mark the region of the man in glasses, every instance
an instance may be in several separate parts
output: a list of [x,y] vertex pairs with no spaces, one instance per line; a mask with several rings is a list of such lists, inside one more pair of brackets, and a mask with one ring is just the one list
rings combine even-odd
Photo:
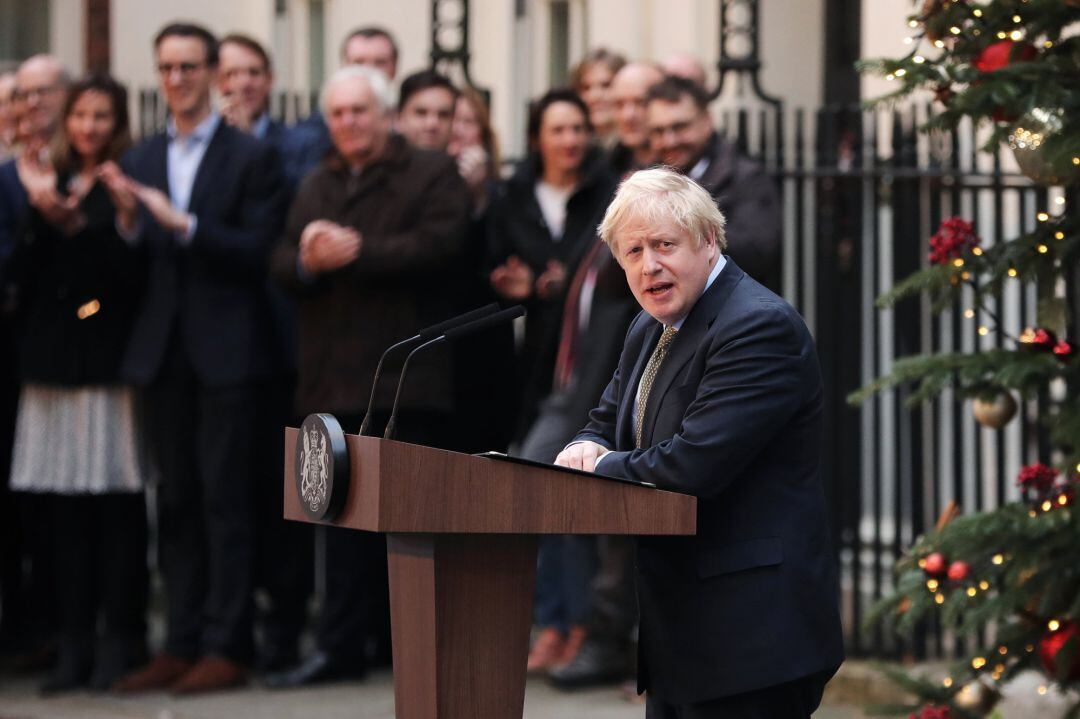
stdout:
[[780,290],[780,230],[781,210],[775,184],[759,163],[741,154],[735,146],[715,131],[708,110],[709,99],[705,90],[694,81],[669,75],[661,82],[650,87],[647,98],[647,122],[650,144],[656,162],[677,169],[704,187],[714,199],[727,220],[728,251],[750,276],[775,291]]
[[143,387],[147,437],[161,475],[157,498],[161,567],[168,605],[165,648],[146,668],[120,680],[113,689],[127,692],[167,689],[183,695],[225,688],[245,682],[253,653],[254,477],[252,466],[259,396],[278,367],[264,275],[270,247],[284,218],[284,186],[279,156],[271,147],[226,124],[210,103],[218,68],[218,42],[212,34],[198,25],[171,24],[159,32],[153,44],[160,86],[170,113],[167,130],[134,147],[120,168],[112,164],[101,172],[117,210],[117,221],[126,240],[146,248],[151,264],[147,292],[132,334],[123,369],[126,379]]

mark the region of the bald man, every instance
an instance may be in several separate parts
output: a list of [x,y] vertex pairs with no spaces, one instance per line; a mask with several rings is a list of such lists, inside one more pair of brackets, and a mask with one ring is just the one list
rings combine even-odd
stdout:
[[[50,616],[51,596],[47,553],[49,525],[38,520],[49,512],[41,503],[49,501],[37,494],[21,493],[17,501],[7,491],[7,463],[10,459],[18,385],[10,359],[13,355],[7,320],[0,322],[0,467],[4,478],[0,483],[0,582],[0,602],[5,608],[0,626],[0,644],[22,650],[38,650],[47,640],[56,617]],[[25,150],[38,151],[48,142],[56,126],[67,82],[66,73],[57,58],[46,55],[36,55],[23,62],[16,71],[11,96],[12,122],[18,126],[18,140]],[[14,231],[21,223],[28,209],[27,196],[18,175],[16,160],[12,158],[0,165],[0,277],[4,274],[14,243]],[[19,532],[18,516],[26,522]]]
[[683,52],[679,52],[671,55],[660,62],[660,66],[664,74],[688,79],[704,89],[706,88],[706,75],[705,68],[697,57],[691,54]]
[[620,176],[630,171],[646,167],[654,161],[650,148],[647,124],[647,94],[650,87],[663,79],[663,73],[657,65],[645,62],[633,62],[622,67],[612,80],[611,90],[618,141],[610,154],[610,162],[616,173]]

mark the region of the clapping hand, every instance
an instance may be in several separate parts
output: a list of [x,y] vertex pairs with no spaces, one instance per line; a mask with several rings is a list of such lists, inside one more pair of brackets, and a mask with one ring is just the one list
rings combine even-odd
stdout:
[[141,203],[146,208],[157,223],[166,230],[180,234],[186,234],[190,227],[192,219],[191,215],[175,207],[167,194],[156,188],[142,184],[124,174],[122,170],[113,162],[105,162],[98,171],[98,176],[106,186],[117,212],[119,222],[122,229],[131,232],[135,230],[137,205]]
[[253,119],[247,108],[237,93],[227,92],[222,95],[222,101],[220,104],[220,113],[227,124],[246,133],[250,133],[253,125]]
[[512,255],[507,259],[505,263],[495,268],[492,272],[489,279],[496,292],[505,298],[517,301],[525,300],[532,294],[533,282],[533,273],[529,266],[516,256]]
[[470,189],[474,193],[482,187],[487,177],[488,154],[483,148],[477,145],[472,145],[462,149],[457,156],[458,171]]
[[345,227],[327,220],[316,220],[309,223],[302,232],[299,244],[299,262],[305,271],[313,275],[331,271],[349,264],[358,257],[362,244],[362,235],[353,228]]
[[554,299],[562,290],[565,284],[567,275],[565,266],[556,260],[549,260],[544,271],[536,281],[536,293],[541,299],[548,300]]
[[135,187],[137,183],[127,177],[115,162],[109,161],[102,164],[98,169],[98,177],[104,185],[116,210],[118,223],[123,230],[128,233],[132,233],[136,230],[138,201]]
[[80,197],[76,195],[62,195],[56,188],[57,174],[50,162],[41,159],[35,152],[24,152],[17,161],[16,168],[20,179],[27,194],[29,204],[39,211],[48,222],[70,235],[78,231],[82,226],[84,219],[78,209]]

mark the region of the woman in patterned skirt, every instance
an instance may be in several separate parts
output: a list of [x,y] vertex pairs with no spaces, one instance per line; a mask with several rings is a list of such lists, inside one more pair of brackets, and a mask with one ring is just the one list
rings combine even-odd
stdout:
[[141,454],[135,419],[136,399],[132,389],[119,381],[118,372],[145,276],[140,254],[117,234],[113,200],[96,175],[101,165],[118,157],[130,143],[126,90],[112,79],[98,76],[85,79],[71,86],[49,159],[26,155],[19,161],[20,176],[32,206],[13,259],[13,278],[18,288],[18,357],[22,384],[10,485],[13,491],[31,492],[47,498],[48,515],[35,520],[49,523],[60,638],[57,665],[41,691],[49,693],[92,686],[102,689],[145,657],[147,588],[146,523]]

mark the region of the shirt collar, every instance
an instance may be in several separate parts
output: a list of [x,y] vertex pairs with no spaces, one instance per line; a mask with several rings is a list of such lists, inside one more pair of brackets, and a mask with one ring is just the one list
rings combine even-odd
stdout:
[[251,128],[251,135],[259,139],[264,139],[270,127],[270,117],[267,112],[263,112],[258,118],[253,121]]
[[[702,293],[703,294],[709,289],[725,266],[727,262],[726,258],[722,253],[718,255],[718,259],[711,271]],[[685,316],[672,324],[677,330],[680,329],[686,318]]]
[[181,136],[177,130],[174,118],[170,117],[167,122],[167,134],[170,141],[180,138],[186,139],[190,143],[203,143],[207,142],[216,130],[222,116],[215,111],[211,111],[209,115],[200,123],[194,129],[191,133],[185,136]]

